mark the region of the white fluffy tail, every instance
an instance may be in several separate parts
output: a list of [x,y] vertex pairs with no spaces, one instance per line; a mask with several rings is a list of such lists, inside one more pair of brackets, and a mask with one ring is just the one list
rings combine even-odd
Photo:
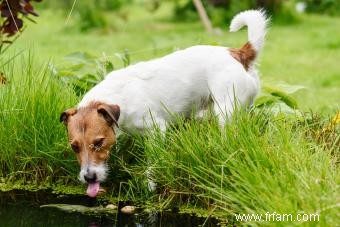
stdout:
[[263,10],[248,10],[240,13],[235,16],[232,20],[230,26],[230,32],[235,32],[237,31],[244,26],[248,26],[248,40],[253,47],[257,53],[261,50],[264,44],[265,34],[266,36],[266,31],[269,20]]

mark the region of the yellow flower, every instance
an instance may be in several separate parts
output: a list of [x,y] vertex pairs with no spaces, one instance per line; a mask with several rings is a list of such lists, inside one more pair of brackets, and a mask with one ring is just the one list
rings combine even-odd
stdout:
[[337,125],[336,124],[340,123],[340,110],[334,117],[331,122],[331,124]]
[[333,118],[327,126],[322,130],[323,132],[334,129],[336,126],[336,125],[340,123],[340,110]]

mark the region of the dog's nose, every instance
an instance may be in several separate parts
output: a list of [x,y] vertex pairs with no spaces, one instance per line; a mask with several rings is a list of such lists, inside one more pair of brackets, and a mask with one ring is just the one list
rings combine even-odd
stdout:
[[93,183],[97,181],[97,178],[96,173],[94,173],[88,172],[85,176],[84,174],[84,178],[87,183]]

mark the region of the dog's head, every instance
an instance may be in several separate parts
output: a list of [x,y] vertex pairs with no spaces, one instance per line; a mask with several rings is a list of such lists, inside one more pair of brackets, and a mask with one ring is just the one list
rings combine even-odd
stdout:
[[73,151],[74,151],[81,168],[79,176],[81,181],[88,184],[87,194],[92,197],[96,196],[99,190],[99,184],[106,179],[108,169],[107,166],[107,161],[109,157],[109,153],[112,146],[116,141],[116,135],[114,129],[115,126],[119,127],[117,122],[120,114],[120,109],[118,105],[109,105],[99,102],[95,102],[83,108],[74,108],[67,110],[61,114],[60,119],[67,127],[69,140]]

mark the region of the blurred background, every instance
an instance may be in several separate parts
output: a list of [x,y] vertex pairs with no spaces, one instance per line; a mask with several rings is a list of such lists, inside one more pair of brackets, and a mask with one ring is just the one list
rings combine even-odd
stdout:
[[[92,86],[111,70],[127,66],[129,64],[162,56],[175,50],[199,44],[220,45],[240,48],[247,40],[246,30],[236,33],[228,33],[229,23],[233,16],[244,9],[264,8],[272,19],[264,50],[259,60],[259,67],[264,83],[286,83],[305,87],[294,94],[302,110],[314,110],[329,113],[339,108],[340,92],[340,67],[338,61],[340,57],[340,0],[206,0],[198,1],[202,4],[211,24],[212,32],[203,25],[193,0],[75,0],[43,1],[12,0],[10,1],[1,1],[1,18],[3,25],[1,36],[1,59],[16,58],[24,53],[29,53],[34,56],[36,62],[49,62],[49,68],[58,75],[65,76],[75,75],[79,77],[90,74],[96,74],[86,82]],[[17,23],[11,23],[12,15],[8,13],[8,3],[14,9],[17,3],[23,7],[18,10]],[[98,72],[98,64],[105,69]],[[17,25],[20,32],[16,32]]]

